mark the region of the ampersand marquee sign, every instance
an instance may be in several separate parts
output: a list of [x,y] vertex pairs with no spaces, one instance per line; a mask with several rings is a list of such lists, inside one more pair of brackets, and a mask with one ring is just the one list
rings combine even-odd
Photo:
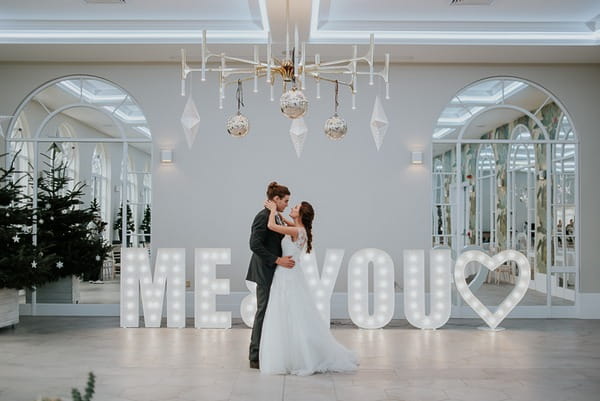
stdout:
[[[122,248],[120,327],[139,327],[140,292],[142,302],[145,327],[160,327],[163,314],[164,295],[166,290],[167,327],[180,328],[185,326],[186,301],[185,296],[185,249],[175,248],[158,249],[153,277],[147,250],[140,248]],[[522,299],[529,287],[530,275],[530,266],[527,258],[517,251],[508,250],[491,257],[480,251],[467,251],[460,255],[454,267],[454,279],[457,290],[468,305],[494,330]],[[370,248],[357,251],[350,257],[348,265],[348,313],[354,324],[363,329],[376,329],[385,327],[393,318],[395,306],[395,274],[394,263],[389,254],[379,249]],[[425,262],[424,250],[404,250],[404,312],[407,319],[413,326],[423,329],[437,329],[446,324],[451,315],[452,262],[449,249],[429,251],[430,267],[430,312],[426,315]],[[216,295],[230,295],[229,279],[217,279],[217,270],[231,263],[231,248],[196,248],[194,263],[195,278],[194,315],[196,328],[231,328],[231,312],[216,311]],[[514,263],[519,267],[518,281],[514,289],[493,313],[476,298],[467,285],[464,274],[465,268],[470,263],[478,263],[492,271],[503,264]],[[331,298],[344,256],[344,249],[327,249],[325,255],[323,268],[319,270],[318,259],[314,252],[304,256],[301,265],[310,288],[317,308],[326,322],[330,321]],[[250,293],[241,301],[240,312],[244,323],[251,327],[256,309],[256,285],[246,282]],[[373,268],[373,306],[370,314],[369,271]]]

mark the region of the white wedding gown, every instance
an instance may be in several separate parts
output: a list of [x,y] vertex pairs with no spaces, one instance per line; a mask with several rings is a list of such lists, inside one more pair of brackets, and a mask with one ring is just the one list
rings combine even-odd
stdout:
[[290,236],[285,236],[282,242],[282,251],[284,256],[292,256],[296,264],[291,270],[277,265],[271,287],[269,300],[263,324],[259,357],[261,374],[283,374],[310,375],[316,372],[332,371],[337,372],[357,370],[357,358],[355,354],[336,341],[316,307],[306,281],[301,262],[306,242],[306,232],[301,229],[296,242],[292,241]]

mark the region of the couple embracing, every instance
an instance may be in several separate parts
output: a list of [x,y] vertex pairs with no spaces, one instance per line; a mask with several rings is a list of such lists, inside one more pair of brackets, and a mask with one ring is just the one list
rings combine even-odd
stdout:
[[336,341],[329,329],[329,323],[323,320],[317,309],[307,284],[302,267],[302,256],[312,250],[312,224],[314,217],[314,210],[311,204],[304,201],[292,208],[288,220],[280,214],[287,208],[291,194],[288,188],[273,181],[268,187],[265,208],[258,213],[253,221],[250,242],[250,247],[253,252],[246,280],[256,282],[257,309],[252,332],[249,354],[250,368],[259,368],[261,373],[307,375],[315,373],[332,371],[339,372],[356,370],[357,359],[355,354]]

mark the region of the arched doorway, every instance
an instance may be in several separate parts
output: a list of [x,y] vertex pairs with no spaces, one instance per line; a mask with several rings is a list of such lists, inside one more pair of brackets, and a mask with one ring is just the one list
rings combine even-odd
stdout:
[[[532,267],[532,280],[529,291],[514,315],[537,317],[560,316],[574,316],[578,283],[579,252],[577,238],[578,203],[577,136],[568,113],[558,99],[544,88],[532,82],[512,77],[492,77],[475,82],[460,90],[442,111],[432,135],[432,168],[433,194],[432,221],[440,222],[440,209],[445,210],[444,235],[447,243],[459,254],[465,246],[476,246],[491,254],[507,249],[517,249],[528,257]],[[488,279],[476,294],[487,306],[495,307],[512,289],[517,271],[513,266],[488,273]],[[439,243],[440,231],[432,231],[433,245]],[[465,314],[470,316],[470,310],[463,308]],[[440,198],[440,194],[445,194],[444,202]],[[442,186],[440,177],[445,177]]]
[[[18,107],[8,128],[7,140],[11,149],[28,148],[27,162],[32,179],[33,206],[37,208],[38,178],[45,168],[45,160],[51,148],[67,166],[67,175],[76,181],[85,184],[82,207],[89,207],[95,198],[98,203],[98,209],[103,221],[109,223],[102,235],[105,240],[112,243],[114,251],[108,264],[102,270],[102,279],[93,284],[86,282],[71,283],[71,294],[64,297],[49,296],[44,300],[35,293],[28,297],[32,313],[60,314],[73,308],[65,303],[78,303],[76,313],[86,314],[91,309],[97,314],[118,314],[119,292],[119,251],[121,246],[150,245],[136,241],[119,241],[125,238],[137,238],[138,233],[127,231],[128,224],[122,224],[118,241],[113,229],[115,220],[119,214],[127,216],[120,208],[130,203],[129,180],[119,180],[121,176],[139,180],[136,171],[152,164],[152,137],[145,115],[132,95],[115,83],[99,77],[83,75],[72,75],[47,82],[28,95]],[[36,308],[36,304],[43,304],[44,308]],[[28,133],[22,132],[25,125]],[[134,227],[140,225],[136,219]]]

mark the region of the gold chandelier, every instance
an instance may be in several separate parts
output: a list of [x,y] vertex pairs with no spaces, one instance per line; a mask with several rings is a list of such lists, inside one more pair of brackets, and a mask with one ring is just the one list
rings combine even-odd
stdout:
[[[289,0],[286,1],[286,49],[282,60],[272,56],[272,39],[269,31],[266,49],[266,61],[259,61],[258,45],[254,45],[254,52],[252,60],[227,55],[210,51],[207,45],[206,30],[202,31],[201,67],[191,67],[188,63],[185,49],[181,49],[181,95],[186,96],[186,80],[189,74],[200,72],[202,82],[206,81],[206,72],[217,73],[219,77],[219,109],[223,109],[223,101],[225,97],[225,89],[228,85],[237,84],[238,113],[227,121],[227,130],[232,136],[241,137],[246,135],[249,129],[248,119],[240,113],[240,108],[243,104],[242,89],[242,82],[254,80],[254,93],[258,92],[258,79],[266,76],[266,82],[270,87],[270,100],[274,102],[274,87],[277,77],[281,78],[283,93],[280,98],[280,110],[289,119],[298,119],[304,116],[308,109],[308,101],[304,94],[306,77],[312,77],[316,82],[316,98],[320,99],[320,85],[321,81],[335,84],[335,114],[325,123],[325,132],[330,139],[341,139],[346,133],[346,122],[337,114],[338,102],[338,86],[345,86],[351,90],[352,102],[352,109],[356,110],[356,83],[359,76],[369,76],[369,85],[373,85],[375,76],[381,78],[385,84],[385,98],[389,100],[389,73],[390,53],[385,53],[384,68],[378,72],[374,71],[374,34],[370,33],[369,48],[364,56],[358,56],[358,46],[353,44],[353,53],[351,58],[322,62],[319,54],[314,54],[314,63],[307,63],[305,41],[300,46],[297,27],[295,27],[294,46],[290,49],[289,18]],[[208,67],[208,62],[219,60],[221,65]],[[340,75],[350,77],[346,80],[335,79],[331,75]],[[359,63],[368,65],[368,70],[359,71]],[[236,64],[228,67],[228,62]]]

